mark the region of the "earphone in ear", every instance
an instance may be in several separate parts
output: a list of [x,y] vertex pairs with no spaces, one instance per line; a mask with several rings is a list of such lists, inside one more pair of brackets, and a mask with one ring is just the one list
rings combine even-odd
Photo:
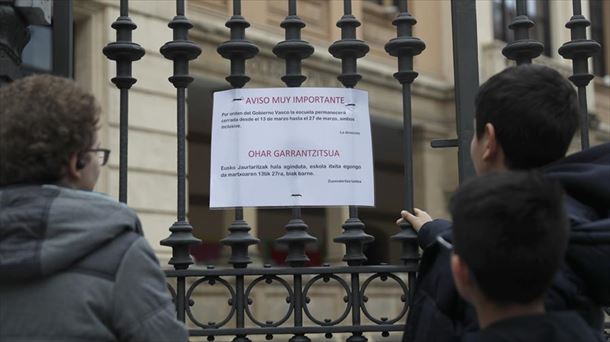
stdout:
[[78,158],[76,161],[76,167],[78,170],[82,169],[86,166],[86,162],[81,158]]

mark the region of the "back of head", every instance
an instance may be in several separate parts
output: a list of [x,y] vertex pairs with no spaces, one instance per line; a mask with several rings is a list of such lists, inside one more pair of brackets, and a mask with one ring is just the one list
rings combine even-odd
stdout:
[[454,223],[454,242],[455,252],[469,267],[481,292],[491,301],[501,304],[528,304],[542,297],[564,257],[568,234],[568,223],[563,204],[563,193],[559,185],[531,172],[503,172],[479,177],[466,183],[456,192],[451,201],[450,208]]
[[71,155],[75,153],[81,153],[90,147],[94,142],[99,110],[94,97],[83,90],[72,80],[49,75],[36,75],[21,79],[0,88],[0,162],[0,185],[54,183],[60,180]]
[[578,107],[576,94],[570,82],[553,69],[539,65],[527,64],[508,68],[492,77],[480,87],[476,100],[476,132],[478,139],[485,133],[485,124],[490,123],[494,126],[497,139],[505,154],[507,166],[512,169],[532,169],[548,164],[561,158],[565,155],[578,125]]

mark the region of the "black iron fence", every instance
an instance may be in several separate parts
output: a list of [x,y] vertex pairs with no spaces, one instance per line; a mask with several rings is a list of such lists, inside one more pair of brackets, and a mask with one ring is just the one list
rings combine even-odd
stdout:
[[[174,32],[173,39],[161,48],[161,54],[174,62],[174,75],[168,79],[177,88],[177,105],[178,187],[177,220],[170,228],[171,235],[160,243],[172,247],[173,255],[169,263],[175,268],[165,272],[175,285],[170,288],[175,300],[178,318],[189,323],[191,336],[207,336],[209,341],[218,336],[234,336],[233,341],[248,341],[250,335],[265,335],[268,340],[277,335],[290,335],[290,341],[310,341],[309,334],[324,334],[328,339],[335,333],[347,333],[349,342],[366,341],[364,333],[378,332],[383,336],[402,331],[419,258],[415,231],[405,223],[392,238],[401,244],[401,265],[365,265],[364,246],[374,240],[365,230],[365,223],[358,218],[358,207],[352,206],[342,234],[334,239],[335,243],[345,244],[344,266],[305,267],[308,258],[304,251],[307,243],[316,243],[317,239],[309,234],[298,207],[292,208],[292,217],[285,227],[286,233],[276,241],[288,246],[287,267],[252,267],[248,247],[260,241],[249,233],[250,228],[244,217],[242,208],[235,208],[235,219],[228,229],[229,235],[221,242],[231,248],[230,268],[192,268],[189,247],[201,242],[192,235],[192,226],[186,221],[185,194],[185,89],[193,79],[188,73],[188,63],[201,53],[200,48],[188,39],[188,31],[192,26],[186,17],[184,0],[176,0],[176,15],[168,25]],[[454,56],[457,139],[432,141],[432,147],[458,147],[460,181],[475,174],[467,151],[473,132],[474,97],[479,83],[477,53],[476,11],[474,0],[451,0]],[[398,1],[398,13],[393,21],[398,35],[385,45],[386,52],[398,59],[398,69],[393,77],[402,85],[404,168],[404,208],[413,209],[413,149],[411,115],[411,85],[419,74],[413,70],[413,58],[425,49],[425,42],[412,35],[416,19],[408,12],[407,1]],[[127,113],[128,90],[136,80],[131,75],[131,63],[143,56],[143,49],[131,40],[131,31],[136,28],[128,15],[128,0],[121,0],[121,15],[111,26],[117,30],[117,41],[110,44],[103,50],[107,57],[117,61],[117,76],[112,80],[120,90],[120,147],[120,200],[126,202],[127,168]],[[598,43],[587,39],[585,30],[590,22],[581,14],[580,0],[573,0],[574,15],[566,25],[572,32],[572,39],[559,49],[561,56],[573,60],[573,74],[570,78],[577,87],[580,103],[582,148],[588,148],[588,114],[585,88],[593,77],[588,70],[588,58],[601,47]],[[301,38],[301,30],[306,24],[297,14],[297,0],[287,0],[287,15],[280,25],[285,31],[285,39],[273,47],[273,53],[286,62],[285,75],[281,78],[287,87],[300,87],[307,78],[301,74],[302,61],[312,55],[315,48]],[[243,88],[250,79],[246,72],[246,60],[255,57],[258,52],[257,46],[246,39],[245,31],[250,25],[241,14],[241,0],[233,0],[233,14],[225,24],[230,30],[230,40],[219,45],[217,52],[230,61],[230,72],[226,79],[233,88]],[[347,88],[355,87],[361,78],[357,71],[357,61],[369,51],[368,44],[356,38],[356,30],[360,23],[352,13],[351,0],[343,0],[344,13],[336,24],[341,30],[341,39],[329,46],[329,54],[341,60],[342,69],[336,78]],[[509,26],[516,38],[503,49],[503,55],[519,64],[530,63],[543,52],[543,44],[529,38],[529,31],[535,24],[527,15],[527,0],[517,0],[517,15]],[[391,282],[401,293],[402,308],[396,317],[375,317],[367,308],[367,290],[373,281]],[[224,288],[227,294],[227,316],[218,322],[205,322],[191,311],[196,292],[206,285]],[[344,293],[343,300],[345,308],[338,318],[316,317],[310,309],[310,290],[320,282],[325,283],[334,282]],[[253,314],[253,290],[273,284],[285,292],[286,310],[284,315],[273,321],[263,321]]]
[[[364,247],[375,239],[368,234],[355,206],[349,207],[349,217],[342,226],[344,232],[333,240],[345,246],[344,265],[315,267],[305,267],[308,257],[305,252],[305,244],[318,242],[307,232],[308,227],[301,217],[301,208],[292,208],[292,217],[285,227],[285,234],[276,241],[288,246],[287,267],[253,266],[247,247],[260,243],[252,234],[241,208],[235,208],[235,219],[228,228],[229,233],[221,242],[231,248],[230,268],[193,268],[189,247],[201,243],[192,233],[193,229],[186,218],[185,159],[186,126],[185,117],[186,89],[193,79],[189,74],[189,62],[200,55],[201,49],[188,39],[188,30],[193,27],[185,15],[185,0],[176,0],[176,15],[167,25],[173,30],[173,39],[159,49],[164,57],[173,61],[175,73],[168,79],[177,90],[177,220],[169,229],[172,234],[160,243],[173,249],[170,264],[175,269],[167,271],[179,319],[189,323],[191,336],[207,336],[209,341],[218,336],[234,336],[234,341],[249,341],[248,336],[263,335],[270,339],[277,335],[291,336],[290,341],[310,341],[309,334],[323,334],[328,338],[337,333],[349,334],[349,342],[366,341],[363,333],[379,333],[383,336],[403,330],[419,258],[415,231],[404,223],[392,238],[401,244],[401,265],[365,265]],[[475,174],[467,151],[473,132],[474,97],[479,84],[475,0],[451,0],[457,139],[431,141],[432,148],[457,147],[460,181]],[[413,59],[425,49],[425,42],[412,35],[416,20],[408,11],[407,0],[398,0],[397,16],[393,21],[397,34],[385,44],[386,53],[397,58],[398,69],[393,77],[402,85],[404,169],[404,208],[413,210],[413,129],[411,121],[411,86],[419,74],[413,68]],[[110,59],[116,61],[116,76],[111,80],[120,90],[120,129],[119,200],[127,203],[128,93],[136,79],[131,76],[131,65],[144,55],[144,49],[132,41],[132,31],[137,28],[129,16],[128,0],[120,0],[120,15],[112,25],[116,32],[116,41],[105,46],[103,53]],[[598,43],[586,38],[586,28],[591,23],[581,14],[581,0],[573,0],[573,16],[565,26],[571,30],[571,39],[558,49],[560,55],[573,61],[573,73],[569,78],[579,90],[581,146],[585,150],[589,145],[586,87],[594,76],[588,71],[588,59],[601,47]],[[297,14],[297,0],[287,0],[287,15],[280,25],[285,31],[285,39],[273,47],[273,53],[286,62],[285,76],[280,77],[287,87],[300,87],[307,79],[301,72],[302,61],[314,53],[313,46],[301,39],[301,30],[306,24]],[[230,30],[230,39],[218,46],[217,53],[230,61],[230,71],[225,80],[234,88],[244,87],[250,79],[246,72],[246,59],[256,58],[258,47],[246,39],[245,29],[250,26],[241,12],[241,0],[233,0],[233,14],[225,24]],[[355,37],[360,22],[352,13],[351,0],[343,0],[344,15],[336,22],[341,31],[341,39],[329,46],[329,53],[341,61],[341,72],[336,76],[344,87],[354,88],[361,78],[357,70],[357,60],[367,54],[369,46]],[[529,63],[543,52],[543,45],[528,36],[534,23],[527,15],[527,0],[517,0],[516,16],[508,27],[514,31],[515,40],[507,44],[501,53],[518,64]],[[227,315],[218,322],[206,322],[192,311],[197,291],[206,286],[219,287],[227,292]],[[368,308],[367,289],[376,281],[389,283],[399,291],[402,307],[395,317],[376,317]],[[310,308],[312,288],[321,283],[332,283],[343,292],[344,309],[338,318],[317,317]],[[285,293],[286,310],[283,316],[272,321],[260,319],[253,314],[254,292],[259,288],[271,284]],[[11,79],[19,63],[8,60],[3,66]],[[64,11],[64,19],[56,18],[56,22],[73,20],[70,13]],[[71,2],[66,0],[67,8],[71,10]]]

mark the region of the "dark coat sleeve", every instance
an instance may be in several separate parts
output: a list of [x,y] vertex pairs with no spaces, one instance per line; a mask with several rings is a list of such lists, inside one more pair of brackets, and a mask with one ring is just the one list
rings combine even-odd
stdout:
[[430,246],[436,243],[436,237],[447,232],[451,231],[452,222],[442,219],[436,219],[423,225],[418,233],[418,241],[420,248],[425,249]]
[[423,225],[418,236],[418,241],[424,249],[415,286],[415,294],[408,315],[403,342],[459,341],[462,335],[468,332],[479,330],[474,308],[468,304],[460,297],[454,284],[450,268],[450,251],[441,246],[436,240],[437,235],[442,235],[451,241],[451,222],[444,220],[435,220]]

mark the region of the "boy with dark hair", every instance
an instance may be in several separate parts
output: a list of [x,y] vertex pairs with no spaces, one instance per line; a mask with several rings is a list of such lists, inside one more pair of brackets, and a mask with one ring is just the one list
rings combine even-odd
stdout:
[[453,253],[451,257],[451,268],[454,281],[460,295],[475,307],[481,331],[465,335],[464,341],[478,342],[517,341],[521,342],[536,341],[571,342],[576,341],[602,341],[601,335],[595,334],[578,314],[571,312],[545,312],[543,297],[564,257],[568,238],[568,222],[562,200],[563,194],[558,184],[544,179],[536,173],[514,172],[504,172],[479,177],[465,183],[454,195],[449,206],[453,220]]
[[[600,263],[597,258],[610,255],[610,216],[610,144],[601,145],[563,159],[578,125],[577,97],[571,84],[556,71],[544,66],[527,64],[508,68],[492,77],[480,87],[476,100],[475,134],[472,140],[470,154],[478,175],[511,170],[524,170],[539,169],[562,184],[567,194],[566,205],[571,228],[570,239],[565,261],[544,299],[548,310],[576,310],[594,328],[601,331],[603,322],[601,306],[610,304],[610,263]],[[415,208],[415,213],[401,212],[402,220],[407,220],[418,233],[418,242],[423,252],[415,288],[415,294],[409,313],[404,341],[411,342],[447,341],[479,328],[473,309],[459,297],[450,272],[450,254],[439,247],[435,237],[441,235],[448,240],[452,239],[451,222],[444,220],[434,220],[424,211]]]
[[184,324],[178,321],[165,279],[152,249],[142,235],[139,219],[131,209],[107,196],[92,192],[102,167],[108,160],[109,150],[100,148],[97,138],[98,107],[93,96],[80,88],[74,81],[49,75],[36,75],[0,87],[0,337],[0,341],[186,341],[188,337]]

